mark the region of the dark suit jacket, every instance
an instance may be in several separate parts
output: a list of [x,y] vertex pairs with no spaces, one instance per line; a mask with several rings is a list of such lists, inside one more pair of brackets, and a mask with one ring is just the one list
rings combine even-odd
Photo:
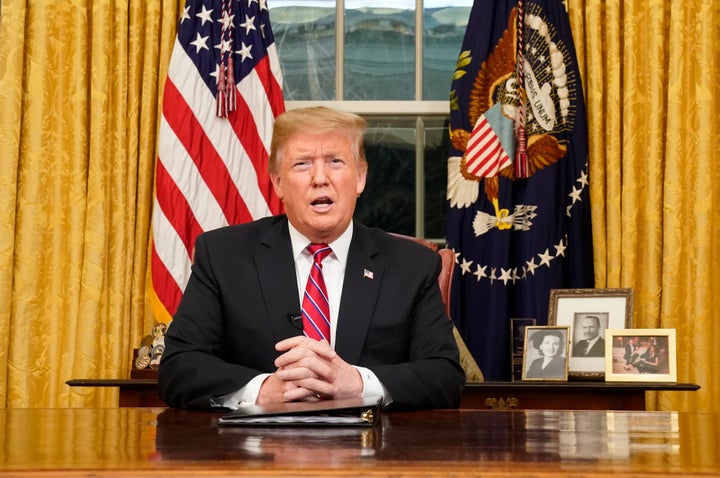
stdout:
[[[273,373],[277,356],[274,346],[280,340],[302,333],[289,317],[301,313],[287,218],[283,215],[207,232],[197,239],[192,273],[178,309],[165,337],[165,349],[159,371],[159,394],[169,406],[206,409],[212,398],[238,390],[259,373]],[[440,257],[426,247],[355,222],[344,282],[334,349],[346,362],[371,369],[392,395],[395,407],[408,409],[457,407],[465,379],[450,321],[446,315],[437,281],[440,268]],[[365,270],[372,272],[373,278],[366,277]]]
[[572,356],[577,357],[587,356],[588,357],[604,357],[605,353],[605,341],[602,337],[598,339],[590,350],[588,354],[584,353],[587,347],[588,341],[585,339],[580,340],[573,345]]

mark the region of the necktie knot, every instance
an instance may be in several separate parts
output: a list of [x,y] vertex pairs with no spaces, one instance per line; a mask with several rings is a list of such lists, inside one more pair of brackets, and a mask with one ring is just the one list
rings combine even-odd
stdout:
[[308,246],[308,250],[313,256],[314,263],[320,265],[320,268],[322,262],[328,255],[332,253],[332,250],[329,245],[325,244],[313,243]]

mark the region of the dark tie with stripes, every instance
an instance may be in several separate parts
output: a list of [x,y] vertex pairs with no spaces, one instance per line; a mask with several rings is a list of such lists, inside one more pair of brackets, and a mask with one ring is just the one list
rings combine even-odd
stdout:
[[302,305],[303,331],[306,336],[319,340],[326,340],[330,344],[330,315],[326,287],[322,272],[322,260],[330,254],[333,250],[326,244],[312,244],[308,246],[308,250],[313,256],[313,262],[303,298]]

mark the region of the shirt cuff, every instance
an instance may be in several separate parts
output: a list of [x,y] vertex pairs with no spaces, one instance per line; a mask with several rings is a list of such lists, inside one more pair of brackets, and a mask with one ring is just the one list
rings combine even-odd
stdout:
[[376,397],[374,396],[382,397],[382,405],[386,406],[393,402],[389,392],[375,374],[374,372],[364,367],[354,366],[360,374],[363,384],[362,397]]
[[272,374],[265,373],[258,375],[252,379],[243,387],[236,391],[216,398],[215,401],[225,408],[236,409],[245,405],[255,404],[261,387],[266,378]]

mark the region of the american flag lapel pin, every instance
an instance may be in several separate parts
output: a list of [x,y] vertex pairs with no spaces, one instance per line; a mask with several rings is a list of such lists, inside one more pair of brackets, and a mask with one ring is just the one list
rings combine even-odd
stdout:
[[371,281],[374,277],[374,273],[373,272],[368,270],[369,269],[364,269],[363,274],[363,278],[370,279]]

